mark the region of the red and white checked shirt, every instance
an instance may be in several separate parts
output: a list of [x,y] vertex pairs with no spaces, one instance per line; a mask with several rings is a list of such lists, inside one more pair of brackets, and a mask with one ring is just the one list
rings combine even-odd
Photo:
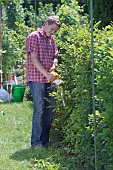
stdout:
[[53,60],[57,57],[58,53],[58,50],[56,46],[54,41],[53,36],[47,37],[45,32],[44,32],[42,28],[39,28],[38,30],[29,34],[26,40],[26,53],[27,57],[26,62],[26,82],[28,85],[29,81],[42,82],[47,82],[47,80],[45,76],[41,73],[38,70],[33,64],[31,60],[31,58],[30,53],[34,53],[37,54],[37,57],[41,64],[42,64],[46,71],[49,71],[53,64]]

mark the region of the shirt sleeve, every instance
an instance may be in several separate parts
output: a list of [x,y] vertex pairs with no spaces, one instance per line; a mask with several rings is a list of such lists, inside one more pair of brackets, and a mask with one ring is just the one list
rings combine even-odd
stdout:
[[31,36],[30,34],[26,40],[26,52],[29,53],[37,53],[38,51],[38,36],[35,34],[31,34]]

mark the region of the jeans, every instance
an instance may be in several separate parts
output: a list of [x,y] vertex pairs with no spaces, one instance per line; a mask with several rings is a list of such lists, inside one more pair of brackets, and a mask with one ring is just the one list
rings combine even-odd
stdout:
[[49,83],[30,82],[29,82],[29,85],[33,100],[34,106],[34,111],[32,121],[32,130],[31,141],[31,145],[34,147],[39,144],[45,145],[46,144],[49,142],[49,138],[50,126],[52,122],[53,116],[54,101],[54,97],[50,95],[51,89],[51,84]]

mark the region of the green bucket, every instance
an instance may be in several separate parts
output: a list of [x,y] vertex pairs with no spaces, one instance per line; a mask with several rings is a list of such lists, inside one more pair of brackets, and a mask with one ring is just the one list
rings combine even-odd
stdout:
[[14,102],[22,102],[23,100],[25,90],[26,86],[24,85],[14,85],[13,84],[12,95]]

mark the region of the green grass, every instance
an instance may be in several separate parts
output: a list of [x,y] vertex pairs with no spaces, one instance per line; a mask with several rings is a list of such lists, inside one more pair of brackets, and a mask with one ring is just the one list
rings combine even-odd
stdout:
[[[10,103],[0,104],[0,111],[4,111],[0,113],[0,170],[78,170],[75,166],[75,162],[74,158],[65,156],[64,154],[60,152],[57,148],[53,147],[49,147],[45,149],[34,150],[30,145],[31,128],[31,124],[33,108],[32,104],[31,102],[13,103],[14,102]],[[5,112],[5,115],[2,113]]]

